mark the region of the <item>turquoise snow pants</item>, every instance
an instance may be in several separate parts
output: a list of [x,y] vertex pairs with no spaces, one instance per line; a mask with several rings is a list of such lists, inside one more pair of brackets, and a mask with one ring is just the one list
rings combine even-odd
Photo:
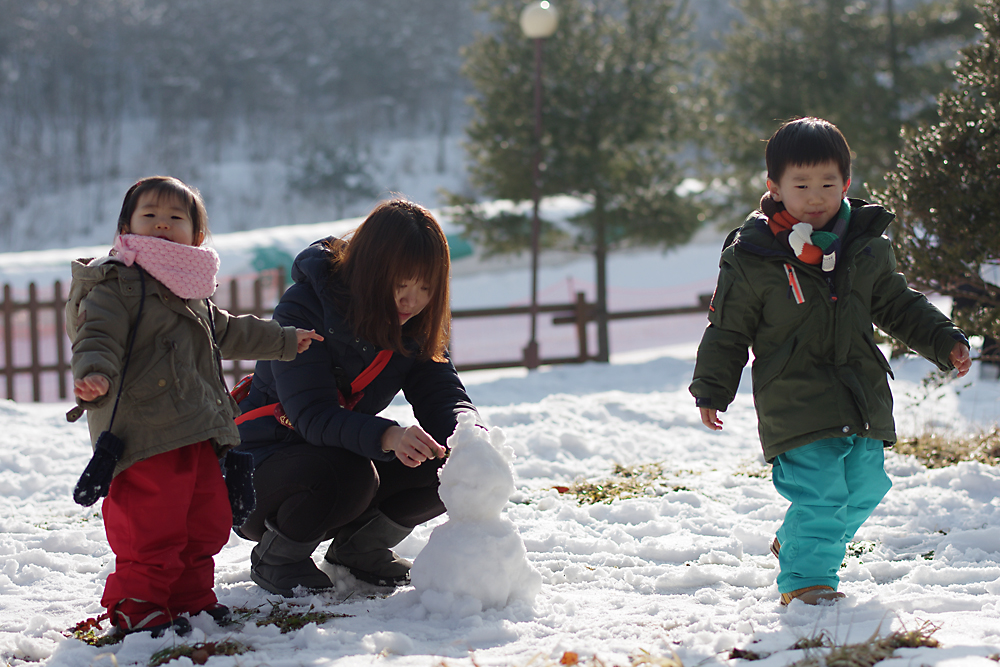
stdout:
[[772,478],[776,490],[791,502],[777,536],[780,544],[778,586],[779,592],[784,593],[815,585],[825,585],[837,589],[839,582],[838,572],[844,557],[847,544],[889,490],[891,482],[884,470],[883,441],[857,436],[823,439],[778,455],[773,463]]

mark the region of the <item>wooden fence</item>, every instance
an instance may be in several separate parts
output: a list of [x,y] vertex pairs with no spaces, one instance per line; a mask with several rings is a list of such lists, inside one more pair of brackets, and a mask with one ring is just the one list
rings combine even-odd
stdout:
[[[71,356],[70,343],[65,333],[64,311],[66,298],[64,285],[58,280],[42,295],[34,282],[28,285],[26,300],[17,301],[10,285],[4,285],[2,307],[3,317],[3,365],[0,370],[4,378],[4,399],[30,395],[34,402],[57,396],[59,400],[70,400],[72,393],[72,381],[69,362]],[[285,287],[284,270],[271,270],[252,276],[233,277],[221,286],[212,299],[231,313],[269,317]],[[576,330],[576,355],[543,358],[539,361],[544,365],[586,362],[595,358],[589,353],[588,324],[596,320],[596,305],[587,302],[584,293],[578,292],[572,303],[539,304],[539,314],[553,314],[552,323],[556,325],[573,325]],[[711,295],[700,295],[698,305],[607,313],[608,321],[702,313],[706,313]],[[456,310],[452,312],[453,319],[484,318],[531,315],[531,306]],[[458,371],[520,367],[526,366],[522,357],[471,363],[456,363]],[[252,370],[254,361],[224,361],[224,371],[232,384]]]

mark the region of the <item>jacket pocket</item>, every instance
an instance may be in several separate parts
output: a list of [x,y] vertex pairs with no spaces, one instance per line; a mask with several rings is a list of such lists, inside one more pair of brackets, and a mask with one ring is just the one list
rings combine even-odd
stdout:
[[152,362],[141,374],[137,373],[132,379],[126,377],[127,390],[125,393],[129,400],[129,408],[134,418],[129,420],[144,425],[161,425],[176,422],[179,416],[177,402],[171,393],[177,391],[179,380],[176,373],[175,346],[171,340],[165,338],[158,341],[156,353]]
[[792,336],[773,353],[765,359],[755,359],[752,367],[753,393],[757,394],[767,387],[783,371],[798,347],[798,336]]
[[872,350],[873,354],[878,361],[880,365],[888,375],[890,378],[895,379],[891,366],[882,353],[870,335],[864,334],[865,340]]

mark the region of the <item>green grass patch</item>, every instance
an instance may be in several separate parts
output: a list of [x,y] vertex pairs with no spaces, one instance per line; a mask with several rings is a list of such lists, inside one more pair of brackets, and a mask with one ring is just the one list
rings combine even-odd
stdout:
[[185,657],[189,658],[194,664],[203,665],[213,656],[229,656],[240,655],[252,650],[242,643],[231,640],[226,640],[221,642],[215,642],[197,643],[193,645],[181,644],[160,650],[152,655],[148,663],[149,667],[157,667],[178,658]]
[[[256,621],[257,626],[274,625],[279,628],[282,634],[298,630],[311,623],[321,625],[334,618],[347,618],[352,616],[347,614],[316,610],[313,604],[305,611],[296,611],[283,601],[272,601],[270,611],[266,617]],[[239,608],[238,613],[242,615],[245,610]]]
[[768,479],[771,477],[772,466],[759,463],[756,459],[743,460],[733,473],[734,476],[744,476],[749,478]]
[[99,620],[96,618],[88,618],[62,633],[66,636],[75,639],[95,647],[102,647],[119,643],[124,640],[124,635],[119,635],[111,634],[105,635]]
[[666,475],[663,463],[649,463],[635,466],[614,465],[611,476],[597,481],[578,481],[567,487],[555,487],[561,492],[574,495],[581,504],[611,503],[615,500],[660,495],[665,490],[677,491],[692,490],[685,486],[664,484],[663,480]]
[[988,431],[966,436],[947,436],[935,433],[929,433],[915,437],[901,439],[894,446],[895,451],[900,454],[913,456],[928,468],[940,468],[966,461],[974,461],[993,466],[1000,466],[1000,426],[995,426]]

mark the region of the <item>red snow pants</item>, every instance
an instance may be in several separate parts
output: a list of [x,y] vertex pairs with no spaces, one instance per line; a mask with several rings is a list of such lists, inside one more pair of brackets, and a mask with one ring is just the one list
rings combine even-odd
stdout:
[[232,518],[227,490],[213,446],[207,440],[148,458],[132,465],[114,478],[102,507],[107,537],[116,558],[115,571],[108,576],[101,604],[113,612],[118,603],[127,598],[141,600],[168,612],[171,618],[186,612],[195,614],[218,601],[214,593],[214,557],[228,541]]

